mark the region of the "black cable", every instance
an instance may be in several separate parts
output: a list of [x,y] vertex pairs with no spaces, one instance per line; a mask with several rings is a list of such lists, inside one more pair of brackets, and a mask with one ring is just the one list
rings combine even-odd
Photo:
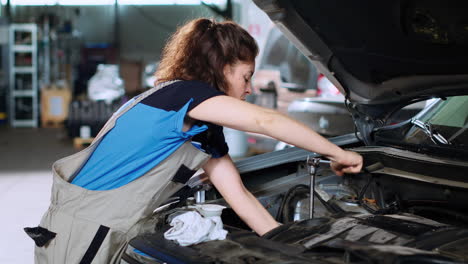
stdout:
[[[308,186],[302,184],[300,185],[296,185],[289,189],[284,196],[284,197],[281,203],[276,217],[276,221],[283,223],[285,223],[285,221],[289,221],[288,217],[289,213],[289,205],[292,199],[292,198],[296,197],[298,193],[303,192],[308,192],[309,188]],[[304,190],[299,190],[302,188]]]
[[368,168],[364,168],[363,170],[368,177],[367,181],[364,186],[359,192],[357,199],[359,205],[360,205],[366,210],[372,214],[378,214],[379,210],[376,210],[367,205],[363,200],[366,192],[371,183],[373,178],[371,173],[366,169]]
[[[287,222],[291,221],[290,216],[291,216],[290,207],[291,202],[293,198],[298,197],[301,199],[309,197],[310,200],[310,195],[309,193],[310,187],[301,183],[300,185],[296,185],[289,189],[286,193],[281,203],[276,217],[276,221],[283,223],[287,223]],[[322,197],[314,190],[314,195],[325,207],[328,211],[335,214],[339,214],[345,212],[341,208],[329,203],[322,199]]]
[[[396,197],[396,201],[395,201],[388,206],[384,208],[374,209],[367,205],[365,201],[363,200],[366,192],[371,183],[373,178],[371,173],[366,169],[368,168],[364,168],[364,172],[368,175],[368,179],[366,183],[359,193],[357,199],[358,203],[366,210],[372,214],[384,214],[393,213],[397,211],[398,211],[399,205],[400,204],[398,196]],[[383,199],[383,196],[379,198]]]
[[352,114],[352,112],[349,106],[349,97],[346,97],[344,102],[347,109],[349,113],[351,113],[353,121],[354,128],[354,132],[355,136],[359,141],[363,141],[363,139],[358,136],[358,130],[356,124],[356,123]]
[[[359,203],[363,203],[362,200],[364,197],[365,193],[367,190],[372,180],[372,175],[368,172],[365,173],[369,176],[366,183],[359,193],[357,199],[357,200]],[[363,170],[366,171],[366,169]]]
[[335,204],[331,203],[329,203],[322,198],[316,191],[314,191],[315,195],[320,202],[325,206],[328,211],[333,213],[336,214],[340,214],[345,213],[345,210],[344,210],[340,207]]

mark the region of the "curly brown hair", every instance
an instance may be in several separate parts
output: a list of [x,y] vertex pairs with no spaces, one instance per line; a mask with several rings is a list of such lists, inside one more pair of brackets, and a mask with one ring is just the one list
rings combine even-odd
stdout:
[[161,60],[156,73],[157,83],[178,79],[183,80],[197,80],[206,82],[221,91],[226,93],[228,86],[223,71],[226,65],[233,65],[239,62],[253,63],[258,53],[258,47],[254,39],[249,33],[236,23],[231,21],[217,22],[212,19],[200,18],[191,21],[178,29],[172,36],[167,43],[163,51]]

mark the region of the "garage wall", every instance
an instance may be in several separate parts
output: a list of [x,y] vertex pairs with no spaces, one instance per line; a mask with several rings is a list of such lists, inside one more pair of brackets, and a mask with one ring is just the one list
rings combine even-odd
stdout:
[[[206,7],[199,5],[194,6],[180,5],[169,5],[165,6],[119,6],[120,36],[119,35],[120,43],[121,59],[143,61],[145,62],[159,59],[160,52],[167,38],[176,30],[177,26],[188,20],[199,17],[214,17],[215,15]],[[59,17],[61,24],[66,20],[72,21],[73,27],[81,33],[84,43],[89,44],[93,44],[106,43],[110,44],[114,42],[115,18],[115,10],[114,6],[14,6],[12,9],[13,20],[17,23],[25,23],[38,21],[42,14],[54,14]]]
[[156,6],[146,7],[122,6],[120,10],[120,32],[121,54],[128,59],[144,61],[153,60],[159,58],[159,54],[168,37],[175,31],[178,26],[191,19],[204,16],[213,17],[213,13],[207,8],[202,6],[181,6],[177,7],[169,6]]

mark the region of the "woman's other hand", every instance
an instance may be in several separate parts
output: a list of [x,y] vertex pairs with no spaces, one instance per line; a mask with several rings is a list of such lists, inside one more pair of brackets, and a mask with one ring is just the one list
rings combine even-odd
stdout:
[[342,150],[344,151],[340,153],[340,155],[333,158],[331,163],[330,166],[334,173],[335,172],[338,176],[342,176],[346,173],[357,173],[361,171],[363,163],[363,159],[361,155],[355,152]]

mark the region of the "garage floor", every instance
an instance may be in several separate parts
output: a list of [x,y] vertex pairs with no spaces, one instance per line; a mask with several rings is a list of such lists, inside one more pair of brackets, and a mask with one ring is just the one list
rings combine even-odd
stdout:
[[0,263],[21,264],[33,263],[34,242],[23,232],[23,227],[30,226],[37,226],[42,215],[49,205],[50,191],[52,180],[50,170],[52,164],[55,160],[75,152],[72,146],[72,141],[66,137],[65,133],[62,129],[42,128],[38,129],[24,128],[10,128],[0,127],[0,224],[1,228],[0,241]]

